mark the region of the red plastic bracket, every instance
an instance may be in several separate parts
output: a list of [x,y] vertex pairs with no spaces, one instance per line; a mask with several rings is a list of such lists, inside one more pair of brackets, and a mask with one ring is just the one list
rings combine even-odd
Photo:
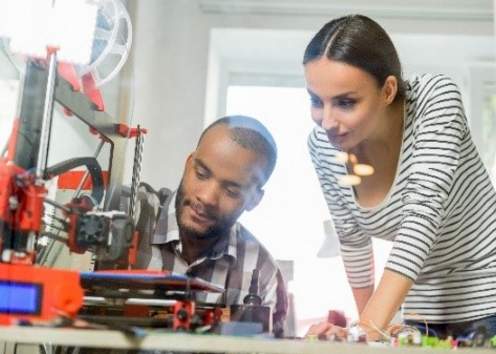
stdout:
[[120,136],[130,138],[135,138],[138,134],[139,131],[143,134],[147,134],[148,132],[149,131],[145,128],[130,128],[127,124],[123,123],[120,123],[116,124],[116,131]]
[[96,87],[95,82],[91,73],[88,73],[82,76],[83,92],[90,100],[95,106],[98,111],[104,111],[104,104],[102,95],[100,90]]

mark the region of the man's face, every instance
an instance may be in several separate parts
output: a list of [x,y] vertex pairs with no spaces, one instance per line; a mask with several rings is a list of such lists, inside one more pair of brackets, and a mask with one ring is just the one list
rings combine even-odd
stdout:
[[259,156],[253,151],[244,148],[231,139],[228,130],[223,124],[212,128],[205,134],[196,150],[187,158],[184,174],[176,198],[176,216],[180,231],[185,236],[201,238],[226,234],[231,227],[245,210],[250,210],[257,205],[261,198],[263,193],[259,188],[263,177],[264,168],[266,163],[265,158]]

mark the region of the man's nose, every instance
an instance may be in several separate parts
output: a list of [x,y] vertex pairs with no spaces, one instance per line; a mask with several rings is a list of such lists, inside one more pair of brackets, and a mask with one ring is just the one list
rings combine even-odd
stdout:
[[209,181],[207,182],[202,184],[198,190],[197,194],[197,198],[201,201],[200,202],[206,206],[216,206],[218,202],[219,198],[219,188],[215,182],[213,181]]

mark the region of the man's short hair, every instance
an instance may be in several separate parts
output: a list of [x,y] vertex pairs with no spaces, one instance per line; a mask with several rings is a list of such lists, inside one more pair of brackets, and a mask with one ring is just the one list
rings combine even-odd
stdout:
[[199,145],[204,135],[212,128],[219,125],[224,125],[229,129],[231,139],[244,148],[251,150],[262,156],[266,159],[267,163],[264,170],[264,175],[265,179],[262,184],[263,184],[267,181],[274,170],[277,158],[277,147],[274,139],[272,135],[262,123],[256,119],[248,116],[240,115],[233,115],[220,118],[209,125],[202,133],[198,142]]

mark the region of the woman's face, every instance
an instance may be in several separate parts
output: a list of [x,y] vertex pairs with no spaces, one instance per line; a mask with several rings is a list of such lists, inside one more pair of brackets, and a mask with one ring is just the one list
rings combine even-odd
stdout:
[[373,139],[381,134],[384,114],[386,108],[392,101],[384,88],[379,87],[375,78],[363,70],[347,64],[322,57],[309,62],[305,66],[305,77],[311,100],[311,111],[312,119],[326,131],[329,141],[334,145],[346,151],[355,147],[367,139]]

